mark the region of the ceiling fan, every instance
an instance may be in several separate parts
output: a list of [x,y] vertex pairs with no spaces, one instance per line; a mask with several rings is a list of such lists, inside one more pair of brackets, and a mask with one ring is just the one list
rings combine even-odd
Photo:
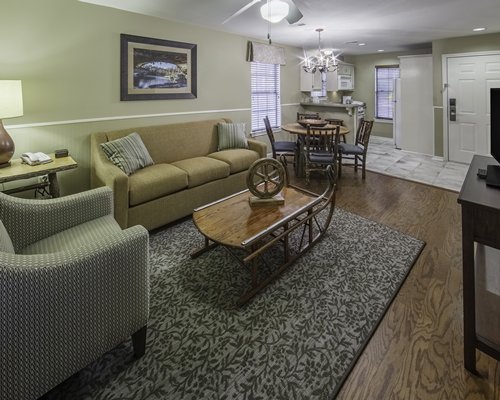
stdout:
[[265,14],[263,7],[267,6],[272,8],[273,4],[279,6],[284,4],[288,5],[288,12],[284,18],[291,24],[295,23],[301,19],[303,15],[300,11],[296,5],[293,0],[252,0],[252,1],[237,11],[221,23],[224,24],[241,14],[254,5],[263,1],[265,2],[261,9],[261,13],[263,18],[272,22],[279,22],[282,18],[278,20],[274,21],[270,20]]

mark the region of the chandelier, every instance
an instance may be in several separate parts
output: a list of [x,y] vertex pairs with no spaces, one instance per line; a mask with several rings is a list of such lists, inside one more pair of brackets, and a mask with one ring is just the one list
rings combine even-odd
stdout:
[[332,72],[337,69],[338,63],[333,50],[321,50],[321,33],[324,29],[319,28],[315,30],[318,32],[318,54],[314,56],[310,57],[305,54],[304,63],[303,68],[305,72],[312,73],[314,74],[317,71],[322,72]]

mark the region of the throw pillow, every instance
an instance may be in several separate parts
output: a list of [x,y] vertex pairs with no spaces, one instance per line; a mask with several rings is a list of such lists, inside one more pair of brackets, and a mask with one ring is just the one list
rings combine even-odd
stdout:
[[137,170],[153,164],[154,163],[139,134],[134,132],[122,138],[100,144],[103,150],[108,159],[121,169],[128,175],[133,174]]
[[248,148],[247,140],[245,134],[245,123],[218,123],[218,150],[241,148]]
[[0,221],[0,251],[3,252],[14,254],[15,252],[12,242],[1,220]]

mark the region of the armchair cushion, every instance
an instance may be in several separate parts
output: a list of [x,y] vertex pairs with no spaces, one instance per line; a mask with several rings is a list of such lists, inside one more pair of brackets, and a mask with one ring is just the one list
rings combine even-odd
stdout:
[[1,220],[0,221],[0,251],[3,252],[14,254],[15,253],[13,245],[9,235],[4,226]]
[[122,230],[112,215],[107,215],[76,226],[34,243],[18,252],[25,255],[45,254],[61,252],[71,249],[80,249],[83,245],[95,242],[102,242],[107,237],[111,237]]
[[108,159],[121,169],[129,176],[139,169],[154,164],[152,159],[141,138],[138,133],[134,132],[124,137],[100,144]]

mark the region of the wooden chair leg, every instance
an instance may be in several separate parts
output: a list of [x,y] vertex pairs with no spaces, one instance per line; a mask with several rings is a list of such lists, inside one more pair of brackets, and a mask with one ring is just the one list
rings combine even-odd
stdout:
[[340,151],[338,154],[338,175],[339,179],[341,177],[342,169],[342,154]]
[[134,354],[136,358],[140,358],[145,352],[146,343],[147,325],[145,325],[137,331],[136,332],[132,334],[132,342],[134,350]]
[[366,156],[364,156],[362,160],[362,179],[365,179],[365,174],[366,176],[365,172],[366,160]]
[[354,157],[354,169],[357,174],[358,166],[358,157],[356,154]]

